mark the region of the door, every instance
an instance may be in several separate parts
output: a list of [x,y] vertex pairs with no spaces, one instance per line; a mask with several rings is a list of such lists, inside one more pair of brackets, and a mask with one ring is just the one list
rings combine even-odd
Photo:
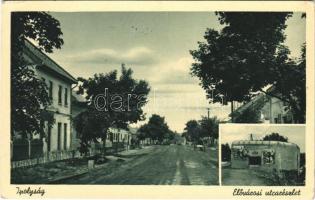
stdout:
[[249,165],[261,165],[261,157],[259,156],[250,156],[249,159]]
[[64,123],[64,148],[62,149],[66,150],[67,148],[67,125],[68,124]]
[[58,128],[57,143],[57,149],[58,151],[61,150],[61,135],[62,123],[58,123]]

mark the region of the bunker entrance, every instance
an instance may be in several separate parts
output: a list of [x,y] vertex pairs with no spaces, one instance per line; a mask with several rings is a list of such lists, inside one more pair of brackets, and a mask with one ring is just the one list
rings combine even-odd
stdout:
[[261,157],[259,156],[253,156],[249,157],[249,165],[261,165]]

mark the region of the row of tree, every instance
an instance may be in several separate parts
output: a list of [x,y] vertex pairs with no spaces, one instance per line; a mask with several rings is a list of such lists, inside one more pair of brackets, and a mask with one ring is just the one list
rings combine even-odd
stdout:
[[[306,103],[305,99],[306,85],[306,75],[305,71],[306,65],[305,59],[306,49],[305,42],[301,49],[301,54],[300,58],[291,58],[289,48],[284,44],[286,37],[285,32],[287,19],[291,17],[293,13],[283,12],[216,12],[219,22],[224,26],[220,31],[208,28],[204,36],[206,42],[198,42],[199,46],[197,50],[189,51],[196,62],[191,66],[191,74],[199,78],[202,86],[206,92],[208,98],[215,102],[226,104],[230,101],[233,112],[233,101],[241,102],[248,101],[252,98],[255,93],[262,92],[279,99],[288,104],[296,122],[305,123],[305,117]],[[276,91],[271,92],[263,90],[267,86],[273,85]],[[301,18],[305,18],[306,14],[302,14]]]
[[219,124],[219,120],[215,117],[209,118],[206,117],[202,117],[202,119],[198,121],[196,120],[189,120],[186,124],[183,135],[182,136],[186,138],[186,140],[194,143],[195,144],[203,144],[205,139],[210,139],[211,144],[213,144],[215,139],[218,139]]

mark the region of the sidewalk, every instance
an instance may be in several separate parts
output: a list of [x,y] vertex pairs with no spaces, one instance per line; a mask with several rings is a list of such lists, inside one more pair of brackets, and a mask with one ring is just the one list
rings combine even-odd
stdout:
[[[49,184],[57,182],[66,179],[71,178],[82,175],[89,172],[88,165],[88,158],[78,158],[74,159],[71,159],[42,164],[28,167],[17,168],[11,170],[11,183],[16,184]],[[95,169],[98,169],[104,167],[110,163],[130,159],[133,157],[143,153],[147,151],[149,147],[145,147],[141,149],[126,150],[115,154],[106,156],[104,163],[99,164],[95,164]]]

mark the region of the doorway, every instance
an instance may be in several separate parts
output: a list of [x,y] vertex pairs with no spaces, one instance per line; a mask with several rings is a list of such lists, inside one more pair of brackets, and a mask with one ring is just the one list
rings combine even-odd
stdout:
[[261,157],[259,156],[250,156],[249,159],[249,165],[261,165]]

